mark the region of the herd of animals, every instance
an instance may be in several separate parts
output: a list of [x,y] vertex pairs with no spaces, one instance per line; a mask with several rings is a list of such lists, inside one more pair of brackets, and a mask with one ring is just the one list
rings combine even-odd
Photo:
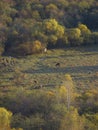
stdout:
[[[16,64],[17,63],[17,59],[16,59],[12,57],[0,57],[0,68],[2,68],[9,67],[7,68],[11,67],[10,68]],[[35,80],[33,81],[34,87],[34,89],[39,89],[43,87],[44,86],[40,84],[39,86],[37,80]],[[53,65],[58,68],[58,66],[59,68],[61,64],[60,63],[60,62],[57,62]]]

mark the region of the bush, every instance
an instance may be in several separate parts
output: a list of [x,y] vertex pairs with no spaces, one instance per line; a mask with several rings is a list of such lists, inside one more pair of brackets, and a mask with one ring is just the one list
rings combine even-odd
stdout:
[[42,45],[40,41],[37,40],[33,42],[32,49],[32,53],[36,53],[37,51],[37,53],[42,51]]
[[91,34],[91,38],[94,44],[98,44],[98,32],[94,32]]
[[[10,125],[12,114],[11,112],[2,107],[0,107],[0,129],[3,130],[16,130],[15,128],[11,129],[10,126]],[[24,130],[20,128],[18,129],[17,130]]]
[[98,44],[98,32],[92,32],[92,33],[84,36],[84,44]]
[[2,55],[4,51],[4,48],[0,46],[0,55]]
[[40,53],[43,49],[42,45],[40,41],[37,40],[35,41],[31,43],[31,42],[20,44],[19,43],[18,47],[15,46],[11,48],[11,52],[16,54],[23,55],[27,55],[35,53]]
[[72,29],[67,29],[66,31],[66,35],[68,38],[68,44],[71,46],[77,46],[83,44],[83,38],[81,36],[81,30],[78,28],[70,28]]

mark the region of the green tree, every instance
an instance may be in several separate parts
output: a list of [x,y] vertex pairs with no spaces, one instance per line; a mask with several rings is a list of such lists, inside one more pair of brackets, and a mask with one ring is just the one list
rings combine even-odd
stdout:
[[86,44],[97,44],[98,42],[98,32],[92,32],[92,33],[85,37],[85,39],[84,39]]
[[1,24],[0,27],[0,55],[4,52],[5,46],[6,40],[7,42],[8,34],[8,28],[5,26]]
[[95,101],[98,100],[98,90],[96,89],[97,90],[93,89],[90,89],[92,90],[88,90],[84,92],[78,97],[76,99],[77,102],[76,103],[79,109],[79,113],[83,113],[81,114],[88,113],[97,113],[98,105],[98,103]]
[[1,22],[5,25],[10,25],[12,21],[12,18],[16,13],[17,12],[15,8],[12,8],[13,4],[13,1],[9,0],[10,1],[1,0],[0,3],[0,24]]

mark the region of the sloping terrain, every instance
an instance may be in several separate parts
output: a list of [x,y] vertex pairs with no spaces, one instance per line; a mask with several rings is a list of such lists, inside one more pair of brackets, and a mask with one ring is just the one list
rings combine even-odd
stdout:
[[[64,81],[64,75],[66,74],[70,74],[73,80],[75,87],[79,89],[79,90],[88,89],[92,87],[97,87],[98,85],[98,46],[92,46],[90,47],[72,48],[63,50],[59,49],[55,50],[48,50],[48,52],[44,54],[37,54],[24,57],[20,57],[16,58],[12,57],[3,57],[3,58],[8,61],[3,61],[5,62],[3,63],[0,63],[0,86],[1,90],[4,90],[5,89],[6,91],[13,88],[22,86],[26,89],[30,89],[44,87],[48,87],[46,88],[60,86]],[[6,64],[4,64],[4,63],[6,62]]]

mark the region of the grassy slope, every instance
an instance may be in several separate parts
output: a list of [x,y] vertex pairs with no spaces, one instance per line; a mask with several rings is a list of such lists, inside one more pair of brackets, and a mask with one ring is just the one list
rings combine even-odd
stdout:
[[[7,89],[7,88],[11,89],[17,87],[23,86],[27,89],[31,89],[35,86],[43,85],[45,87],[50,88],[48,87],[60,86],[64,80],[64,76],[66,73],[70,74],[74,82],[75,87],[76,87],[80,90],[87,89],[91,87],[97,87],[98,85],[98,46],[92,46],[90,47],[73,48],[62,50],[61,49],[48,51],[47,54],[38,54],[25,57],[17,58],[13,58],[13,60],[17,61],[12,65],[5,66],[1,66],[0,71],[0,86],[1,90],[5,88]],[[60,63],[60,67],[56,67],[55,65],[58,61]],[[36,79],[37,83],[34,82]]]

